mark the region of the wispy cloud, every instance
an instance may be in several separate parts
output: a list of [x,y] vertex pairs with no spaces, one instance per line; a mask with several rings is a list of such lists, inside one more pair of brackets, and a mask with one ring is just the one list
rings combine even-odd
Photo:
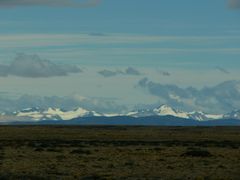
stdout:
[[[116,58],[133,56],[135,57],[140,56],[139,59],[144,56],[171,55],[190,55],[204,53],[232,55],[240,55],[240,49],[239,44],[240,36],[228,36],[210,37],[206,36],[202,37],[194,36],[151,36],[138,34],[134,35],[124,34],[105,34],[104,36],[100,34],[93,35],[86,33],[80,33],[78,34],[7,34],[9,35],[0,34],[0,61],[10,61],[9,56],[14,53],[21,52],[26,52],[32,54],[38,54],[49,57],[54,60],[66,61],[66,59],[70,60],[91,59],[98,59]],[[166,44],[170,44],[171,46],[165,48]],[[9,57],[5,57],[7,53]],[[224,46],[220,45],[224,43]]]
[[157,71],[156,69],[157,73],[163,76],[171,76],[171,73],[166,71],[164,71],[157,69]]
[[[163,44],[168,43],[183,43],[187,45],[199,45],[208,43],[209,44],[213,43],[214,45],[223,41],[227,43],[231,42],[237,42],[240,40],[240,36],[218,36],[214,37],[210,36],[152,36],[137,34],[138,35],[122,34],[101,34],[103,33],[92,35],[94,34],[86,34],[81,34],[7,34],[9,35],[4,34],[0,35],[0,47],[9,48],[30,47],[59,46],[65,46],[84,45],[88,44],[95,45],[111,45],[116,44],[120,45],[129,44],[161,43]],[[171,49],[175,49],[173,48],[161,48],[166,50]]]
[[101,36],[106,36],[106,34],[98,32],[94,32],[87,34],[90,36],[98,36],[103,37]]
[[67,7],[82,8],[93,7],[99,4],[100,2],[100,0],[83,0],[79,2],[72,0],[0,0],[0,7],[9,7],[26,6],[42,6],[59,7]]
[[217,68],[216,66],[216,69],[225,74],[230,74],[230,72],[226,69],[218,66]]

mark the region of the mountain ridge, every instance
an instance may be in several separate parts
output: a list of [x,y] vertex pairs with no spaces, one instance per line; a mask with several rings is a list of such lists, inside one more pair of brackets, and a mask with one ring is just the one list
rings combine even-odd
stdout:
[[87,119],[99,117],[105,118],[128,117],[129,119],[134,118],[139,119],[153,117],[163,117],[170,116],[176,118],[184,119],[186,121],[192,120],[201,122],[204,121],[209,121],[227,119],[240,120],[240,110],[235,110],[229,113],[225,114],[209,114],[199,111],[186,112],[181,110],[175,109],[167,105],[162,105],[155,108],[150,109],[146,109],[136,110],[124,113],[103,113],[92,111],[79,107],[72,110],[65,110],[60,108],[56,108],[50,107],[46,109],[40,108],[39,107],[27,108],[18,111],[10,112],[2,112],[0,115],[0,122],[5,122],[3,123],[18,121],[26,121],[33,122],[53,120],[58,121],[70,121],[75,119],[84,118],[89,118]]

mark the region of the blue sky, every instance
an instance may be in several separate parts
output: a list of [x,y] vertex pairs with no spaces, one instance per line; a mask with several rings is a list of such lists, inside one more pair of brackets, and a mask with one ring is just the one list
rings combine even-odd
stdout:
[[[125,41],[118,43],[116,41],[104,43],[104,38],[102,43],[86,42],[81,43],[81,41],[71,44],[62,42],[61,49],[53,43],[43,47],[39,46],[32,48],[30,43],[26,43],[19,47],[8,49],[2,49],[2,56],[8,53],[8,60],[13,52],[26,51],[30,53],[47,54],[46,47],[48,51],[52,49],[61,51],[65,48],[67,51],[76,52],[83,51],[85,55],[82,59],[88,60],[76,60],[80,54],[71,57],[65,53],[66,58],[73,62],[78,62],[88,64],[109,65],[113,61],[113,65],[126,65],[130,62],[134,65],[167,66],[175,63],[179,64],[196,64],[196,66],[213,66],[217,63],[223,66],[227,66],[234,68],[236,63],[238,64],[240,41],[240,25],[239,21],[240,15],[239,10],[229,9],[227,0],[198,1],[184,0],[180,2],[173,0],[153,0],[149,1],[143,0],[122,1],[102,0],[99,5],[89,8],[50,7],[28,6],[10,8],[2,7],[0,13],[0,35],[43,34],[64,34],[68,35],[89,34],[98,34],[114,36],[121,36],[125,37]],[[128,38],[132,36],[145,37],[146,41],[134,42]],[[65,61],[64,55],[55,58],[49,55],[52,59],[56,59]],[[170,37],[163,41],[153,39],[156,37]],[[112,56],[108,53],[108,49],[114,49],[117,53],[112,52]],[[125,54],[126,47],[128,50]],[[123,56],[127,54],[130,56]]]
[[6,23],[6,25],[1,27],[1,31],[7,33],[11,32],[16,33],[20,32],[24,33],[28,32],[43,33],[41,32],[50,33],[64,33],[94,32],[117,33],[130,33],[166,35],[223,35],[228,33],[227,31],[239,30],[239,26],[238,22],[239,18],[239,12],[236,10],[230,10],[227,6],[227,0],[215,0],[209,1],[205,0],[199,1],[183,0],[179,2],[175,0],[151,0],[150,2],[145,0],[134,0],[130,1],[124,0],[120,1],[104,0],[98,6],[90,8],[66,8],[38,7],[2,8],[0,13],[2,24]]
[[[0,77],[0,81],[3,86],[1,91],[8,92],[10,96],[18,94],[28,94],[45,96],[52,95],[65,96],[75,94],[86,97],[90,97],[120,99],[120,103],[133,106],[144,102],[148,104],[161,103],[159,98],[136,87],[141,79],[147,77],[155,83],[168,84],[173,84],[183,88],[192,86],[199,89],[208,86],[214,86],[225,81],[234,80],[240,80],[238,71],[240,66],[240,9],[238,4],[232,9],[228,3],[235,1],[239,4],[239,0],[194,0],[126,0],[76,1],[81,3],[81,7],[63,5],[72,0],[64,0],[58,1],[52,0],[40,1],[44,3],[36,5],[38,1],[28,0],[25,5],[19,5],[19,1],[9,0],[10,5],[6,6],[6,2],[0,0],[0,64],[9,65],[18,53],[24,53],[28,55],[36,54],[43,59],[47,59],[56,64],[74,65],[84,69],[83,73],[76,74],[65,77],[32,78],[26,77],[21,77],[11,74],[6,77]],[[135,76],[119,74],[110,78],[102,77],[97,73],[102,70],[115,71],[124,71],[128,67],[132,67],[141,72],[139,76]],[[128,94],[133,94],[130,99]]]

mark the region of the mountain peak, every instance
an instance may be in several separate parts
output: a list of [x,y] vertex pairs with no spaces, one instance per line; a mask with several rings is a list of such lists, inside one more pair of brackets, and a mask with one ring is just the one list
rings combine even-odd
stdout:
[[168,115],[177,113],[176,112],[176,110],[169,106],[164,104],[165,105],[162,105],[157,108],[153,109],[153,111],[159,114],[167,114]]
[[90,111],[81,107],[71,110],[64,110],[57,108],[50,107],[46,109],[42,109],[37,107],[35,108],[26,108],[22,110],[9,113],[1,112],[0,116],[2,119],[6,119],[8,115],[12,117],[10,118],[16,117],[16,119],[23,119],[35,121],[48,120],[70,120],[78,118],[89,117],[115,117],[119,116],[134,117],[138,118],[140,117],[165,116],[171,116],[188,120],[206,121],[211,120],[224,119],[222,118],[229,119],[240,119],[240,110],[237,110],[230,113],[224,115],[220,114],[208,114],[200,111],[186,112],[175,109],[169,106],[164,104],[157,108],[151,109],[143,109],[129,112],[125,114],[117,114],[119,113],[107,114],[101,113],[94,111]]
[[167,105],[164,105],[160,106],[160,107],[153,110],[156,114],[162,116],[166,116],[168,115],[177,117],[189,119],[189,117],[187,113],[186,112],[178,111]]
[[224,118],[233,119],[240,119],[240,110],[235,110],[225,115],[224,114]]

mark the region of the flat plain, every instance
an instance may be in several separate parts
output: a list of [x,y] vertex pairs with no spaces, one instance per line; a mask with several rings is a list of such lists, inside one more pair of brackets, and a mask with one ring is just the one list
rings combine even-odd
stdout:
[[236,179],[240,179],[240,127],[154,127],[132,126],[0,126],[0,179],[89,179]]

